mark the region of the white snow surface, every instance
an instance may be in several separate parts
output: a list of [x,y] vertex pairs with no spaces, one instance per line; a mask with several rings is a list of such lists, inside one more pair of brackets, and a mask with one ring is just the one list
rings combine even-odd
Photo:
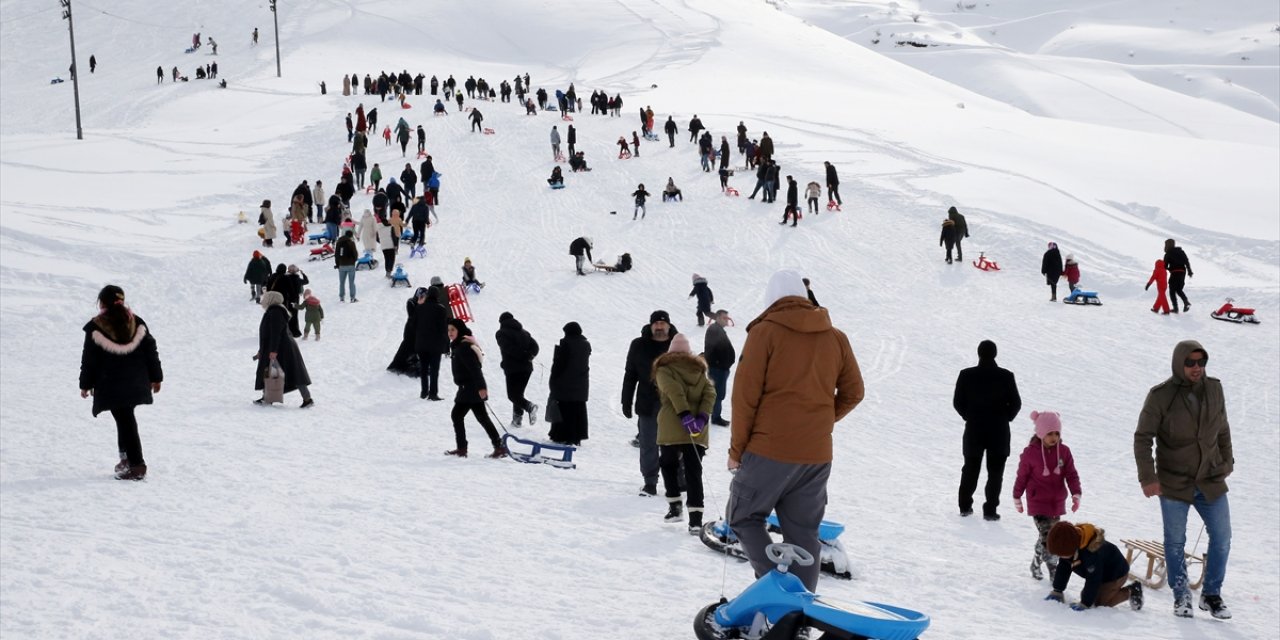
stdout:
[[[773,270],[797,266],[851,340],[866,379],[867,400],[837,426],[827,517],[844,523],[856,580],[822,579],[819,591],[835,599],[889,602],[930,614],[929,638],[1280,638],[1280,463],[1280,130],[1275,2],[899,2],[670,0],[426,3],[405,0],[280,3],[282,78],[276,78],[270,12],[262,1],[74,3],[85,139],[75,140],[70,83],[64,25],[56,6],[0,1],[0,637],[364,638],[687,638],[697,609],[752,582],[748,565],[724,561],[663,517],[662,499],[640,499],[637,455],[618,401],[626,348],[654,309],[666,309],[699,350],[689,278],[699,272],[738,321],[728,334],[740,349]],[[278,241],[269,258],[302,266],[327,311],[323,342],[303,342],[316,408],[251,406],[258,309],[236,281],[258,240],[235,216],[270,197],[280,214],[299,181],[321,179],[331,193],[348,148],[342,118],[362,102],[386,123],[423,123],[444,186],[426,260],[403,260],[416,286],[437,274],[452,282],[469,256],[488,286],[471,301],[495,412],[510,416],[493,337],[499,313],[510,309],[543,345],[529,395],[542,404],[551,354],[564,322],[579,321],[592,344],[591,433],[574,470],[440,455],[453,444],[448,405],[417,400],[417,381],[383,371],[400,341],[407,292],[361,272],[359,304],[338,304],[335,270]],[[1000,344],[1000,363],[1017,374],[1024,402],[1004,480],[1007,495],[1034,409],[1059,411],[1085,487],[1079,519],[1102,525],[1110,538],[1161,538],[1159,504],[1140,495],[1130,439],[1146,389],[1165,378],[1176,341],[1200,339],[1226,389],[1236,457],[1230,493],[1234,542],[1223,593],[1236,619],[1174,618],[1168,589],[1148,590],[1146,609],[1075,612],[1042,600],[1049,587],[1028,577],[1035,527],[1005,499],[998,524],[956,515],[962,422],[949,406],[954,380],[984,337]],[[406,112],[367,96],[341,97],[341,73],[386,71],[498,80],[529,72],[534,86],[623,95],[622,119],[578,114],[574,123],[594,172],[567,175],[568,189],[548,191],[550,112],[527,118],[516,104],[478,103],[495,135],[470,134],[464,116],[430,117],[428,96],[413,96]],[[76,395],[81,330],[104,283],[120,284],[156,334],[167,377],[162,392],[138,413],[150,474],[142,484],[112,481],[114,426]],[[824,159],[841,169],[845,209],[780,228],[781,207],[747,200],[752,175],[732,178],[743,198],[724,198],[682,130],[696,112],[719,140],[741,122],[774,138],[783,174],[820,182]],[[1194,263],[1191,314],[1153,317],[1144,284],[1167,236],[1179,239]],[[1105,306],[1081,308],[1049,302],[1037,265],[1047,240],[1074,254]],[[645,142],[638,159],[615,160],[617,137],[639,129],[635,114],[645,104],[682,125],[675,149]],[[945,264],[934,240],[948,205],[968,215],[967,261],[985,251],[1003,271]],[[577,278],[566,247],[579,234],[594,237],[598,259],[632,253],[634,272]],[[716,428],[707,460],[708,518],[719,518],[728,494],[727,430]],[[632,222],[629,193],[642,181],[656,194],[669,175],[685,190],[683,204],[649,203],[653,218]],[[217,39],[224,91],[192,74],[209,52],[182,54],[195,30]],[[1216,322],[1207,316],[1226,296],[1258,309],[1260,327]],[[369,159],[396,176],[404,161],[374,136]],[[190,74],[192,82],[154,84],[156,65]],[[948,44],[905,52],[890,33]],[[1206,548],[1193,514],[1187,540]],[[467,425],[475,450],[486,441],[473,420]],[[542,437],[542,422],[519,435]]]

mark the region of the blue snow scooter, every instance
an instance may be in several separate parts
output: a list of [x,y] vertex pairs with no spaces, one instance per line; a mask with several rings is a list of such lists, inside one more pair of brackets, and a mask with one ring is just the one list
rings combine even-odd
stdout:
[[[853,577],[848,557],[838,537],[846,530],[844,524],[824,519],[819,526],[819,536],[821,544],[820,565],[821,572],[839,579],[849,580]],[[717,520],[704,524],[700,537],[704,545],[716,551],[746,562],[746,555],[736,535],[724,520]],[[770,514],[766,520],[766,526],[771,533],[781,533],[780,524],[776,514]]]
[[774,543],[765,548],[769,560],[777,564],[776,568],[760,578],[735,598],[714,603],[703,608],[694,620],[695,635],[700,640],[724,640],[742,638],[765,640],[793,640],[808,627],[824,632],[820,640],[914,640],[929,627],[930,619],[927,615],[904,608],[869,602],[835,603],[808,591],[800,580],[788,571],[793,561],[803,567],[816,561],[808,551],[790,544]]

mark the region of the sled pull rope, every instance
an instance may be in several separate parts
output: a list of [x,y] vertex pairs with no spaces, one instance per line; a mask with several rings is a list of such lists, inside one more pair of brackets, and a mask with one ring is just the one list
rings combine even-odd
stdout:
[[[723,601],[725,598],[725,587],[727,580],[727,570],[729,554],[727,551],[722,554],[722,579],[720,587],[720,596]],[[716,504],[720,504],[709,485],[705,480],[705,472],[704,475],[704,495],[711,497],[710,501],[704,501],[704,520],[706,513],[706,506],[705,502],[712,502]],[[696,449],[697,445],[694,434],[690,433],[688,435],[690,442]],[[727,519],[727,514],[723,514],[721,520]]]

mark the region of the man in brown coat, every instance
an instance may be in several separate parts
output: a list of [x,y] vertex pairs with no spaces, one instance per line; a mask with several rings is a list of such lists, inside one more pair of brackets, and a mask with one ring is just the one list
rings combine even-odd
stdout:
[[1204,580],[1199,606],[1221,620],[1232,616],[1220,596],[1230,550],[1231,528],[1226,479],[1233,471],[1234,458],[1222,384],[1218,379],[1204,375],[1209,356],[1202,345],[1195,340],[1183,340],[1175,346],[1171,363],[1172,375],[1148,392],[1134,436],[1134,453],[1139,482],[1146,497],[1159,496],[1164,531],[1163,540],[1168,582],[1175,596],[1174,614],[1181,617],[1192,617],[1192,596],[1188,581],[1184,554],[1188,511],[1193,505],[1204,522],[1209,538]]
[[[765,527],[765,518],[775,509],[786,540],[820,556],[819,528],[827,504],[826,486],[831,471],[833,426],[855,408],[864,397],[863,379],[846,335],[832,326],[827,310],[809,303],[802,277],[793,270],[781,270],[772,276],[765,296],[767,309],[747,326],[748,333],[734,380],[732,433],[727,468],[735,472],[725,517],[740,540],[758,578],[773,568],[763,552],[772,541]],[[791,570],[812,591],[816,589],[820,566],[816,563]]]

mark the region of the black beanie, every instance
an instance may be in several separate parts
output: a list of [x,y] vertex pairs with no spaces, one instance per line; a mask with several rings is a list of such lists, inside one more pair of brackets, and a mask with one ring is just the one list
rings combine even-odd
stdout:
[[958,214],[958,213],[957,209],[953,206],[951,206],[948,211],[949,214]]
[[997,347],[995,343],[989,340],[984,340],[979,343],[977,352],[980,359],[995,359],[997,355]]
[[650,324],[660,321],[666,322],[670,325],[670,317],[667,311],[661,310],[657,310],[652,312],[649,319]]
[[576,322],[571,322],[564,324],[563,331],[566,337],[571,337],[582,336],[583,332],[581,326]]

